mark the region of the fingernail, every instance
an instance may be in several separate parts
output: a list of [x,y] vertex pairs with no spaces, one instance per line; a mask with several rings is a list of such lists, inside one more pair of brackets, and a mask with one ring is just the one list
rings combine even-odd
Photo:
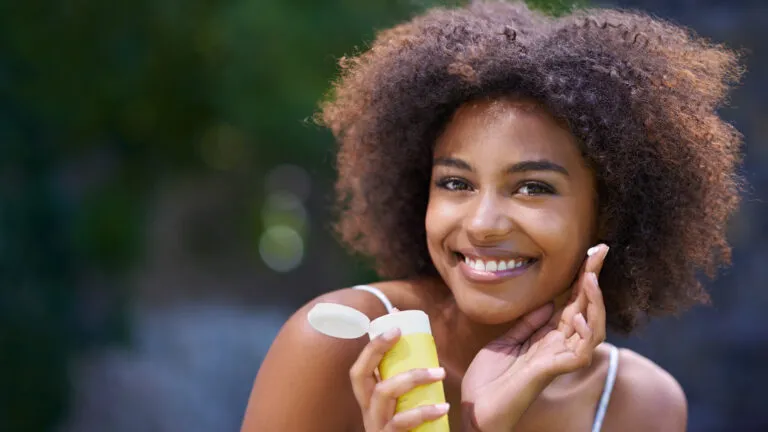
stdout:
[[427,372],[430,378],[439,379],[441,379],[445,377],[445,372],[444,368],[440,367],[436,368],[431,368],[427,370]]
[[382,334],[382,338],[385,340],[390,341],[396,338],[399,333],[399,328],[395,327],[386,331],[386,332]]
[[587,256],[592,256],[599,251],[600,247],[599,244],[598,246],[594,246],[588,249],[587,254]]
[[450,404],[448,403],[443,403],[439,404],[436,404],[435,406],[439,413],[447,413],[449,410]]
[[597,276],[596,275],[594,272],[589,272],[587,275],[587,276],[593,285],[596,287],[599,285]]
[[585,320],[583,315],[580,311],[575,317],[576,320],[585,322]]

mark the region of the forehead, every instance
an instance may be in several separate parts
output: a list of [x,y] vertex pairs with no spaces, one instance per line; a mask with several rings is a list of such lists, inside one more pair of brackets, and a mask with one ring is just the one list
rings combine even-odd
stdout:
[[541,158],[557,160],[568,165],[582,161],[576,138],[569,131],[564,123],[554,118],[543,105],[533,100],[507,97],[509,98],[487,99],[467,102],[456,111],[436,143],[435,155],[461,154],[468,155],[478,152],[489,154],[501,153],[510,157]]

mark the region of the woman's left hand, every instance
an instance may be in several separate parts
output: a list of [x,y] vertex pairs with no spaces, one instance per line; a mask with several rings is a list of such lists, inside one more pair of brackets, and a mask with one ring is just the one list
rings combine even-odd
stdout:
[[483,348],[475,357],[462,380],[462,404],[464,420],[468,430],[478,430],[482,432],[510,431],[525,411],[547,385],[558,375],[574,371],[590,364],[594,350],[605,338],[605,308],[597,278],[608,250],[607,246],[602,244],[591,250],[580,276],[574,284],[571,299],[563,309],[556,312],[552,302],[520,318],[508,332]]

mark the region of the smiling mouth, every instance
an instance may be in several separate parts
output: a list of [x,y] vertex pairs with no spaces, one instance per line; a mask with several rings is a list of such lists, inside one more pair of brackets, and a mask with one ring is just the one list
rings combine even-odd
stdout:
[[535,258],[520,256],[501,259],[497,258],[486,258],[470,257],[458,252],[454,252],[460,267],[465,276],[473,280],[484,282],[489,282],[499,280],[503,278],[518,276],[539,261]]

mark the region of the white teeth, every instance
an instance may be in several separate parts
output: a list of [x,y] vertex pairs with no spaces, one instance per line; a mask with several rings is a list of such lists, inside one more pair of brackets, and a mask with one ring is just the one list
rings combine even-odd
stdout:
[[478,271],[493,272],[516,269],[528,263],[529,259],[510,260],[506,262],[502,261],[489,261],[485,262],[479,259],[475,260],[465,256],[464,261],[466,265]]

